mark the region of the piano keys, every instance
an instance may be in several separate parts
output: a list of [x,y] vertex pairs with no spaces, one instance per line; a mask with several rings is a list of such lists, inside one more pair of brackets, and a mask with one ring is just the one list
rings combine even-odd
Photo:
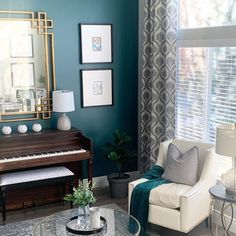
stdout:
[[[80,148],[82,149],[76,149],[64,151],[54,151],[35,153],[20,155],[13,155],[2,157],[0,160],[0,164],[3,163],[9,162],[16,161],[30,160],[38,158],[44,158],[59,157],[59,158],[62,156],[74,154],[85,153],[86,151],[87,150]],[[46,160],[45,158],[44,160]]]

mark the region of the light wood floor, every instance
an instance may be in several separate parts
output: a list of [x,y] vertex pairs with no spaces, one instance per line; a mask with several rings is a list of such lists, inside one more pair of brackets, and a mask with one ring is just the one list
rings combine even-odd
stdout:
[[[47,216],[56,212],[64,210],[69,209],[69,205],[70,204],[66,203],[64,205],[61,203],[57,203],[53,204],[50,204],[33,208],[31,208],[20,210],[8,211],[7,214],[7,219],[6,223],[9,223],[19,221],[46,216]],[[109,189],[107,188],[102,188],[93,190],[95,191],[95,196],[97,199],[96,205],[101,206],[99,205],[104,205],[112,203],[116,203],[118,205],[123,209],[127,211],[127,202],[128,204],[127,198],[125,199],[114,199],[110,198]],[[164,228],[151,225],[152,230],[162,236],[181,236],[186,235],[181,233]],[[202,223],[187,235],[193,236],[207,236],[208,234],[208,230],[204,223]]]

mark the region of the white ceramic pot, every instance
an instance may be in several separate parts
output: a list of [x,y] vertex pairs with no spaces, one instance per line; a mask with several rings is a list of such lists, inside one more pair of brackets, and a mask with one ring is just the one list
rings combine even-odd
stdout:
[[18,132],[22,134],[27,132],[27,126],[23,124],[20,124],[18,127]]
[[90,210],[90,224],[92,228],[99,228],[100,226],[101,221],[100,220],[100,212],[98,207],[91,207]]
[[2,128],[2,132],[4,135],[8,135],[11,134],[12,130],[10,126],[3,126]]
[[41,124],[37,123],[35,123],[34,125],[33,123],[32,130],[35,132],[39,132],[43,129],[42,128]]

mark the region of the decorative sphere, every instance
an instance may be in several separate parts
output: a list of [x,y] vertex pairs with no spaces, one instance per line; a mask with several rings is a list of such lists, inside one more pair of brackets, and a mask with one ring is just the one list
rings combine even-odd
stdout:
[[37,123],[35,123],[34,125],[33,123],[32,130],[35,132],[39,132],[43,129],[42,128],[41,124]]
[[20,124],[18,127],[18,132],[22,134],[27,132],[27,126],[23,124]]
[[3,126],[2,128],[2,132],[4,135],[8,135],[11,134],[12,131],[11,126]]

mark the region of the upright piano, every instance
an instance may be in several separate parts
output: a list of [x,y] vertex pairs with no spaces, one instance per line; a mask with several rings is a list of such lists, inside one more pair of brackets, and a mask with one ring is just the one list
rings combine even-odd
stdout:
[[[25,134],[14,134],[6,136],[0,136],[0,174],[10,172],[22,170],[39,168],[51,166],[65,166],[75,173],[75,182],[83,178],[83,161],[87,161],[87,173],[88,181],[92,182],[93,153],[92,148],[92,141],[83,135],[79,130],[73,128],[68,131],[61,131],[53,129],[44,130],[38,133],[32,132],[28,132]],[[14,209],[33,205],[37,205],[58,200],[58,187],[53,187],[40,187],[30,190],[25,193],[25,190],[18,190],[19,194],[15,192],[10,193],[9,200],[8,209]],[[35,196],[39,195],[42,194],[41,198],[37,199]]]

